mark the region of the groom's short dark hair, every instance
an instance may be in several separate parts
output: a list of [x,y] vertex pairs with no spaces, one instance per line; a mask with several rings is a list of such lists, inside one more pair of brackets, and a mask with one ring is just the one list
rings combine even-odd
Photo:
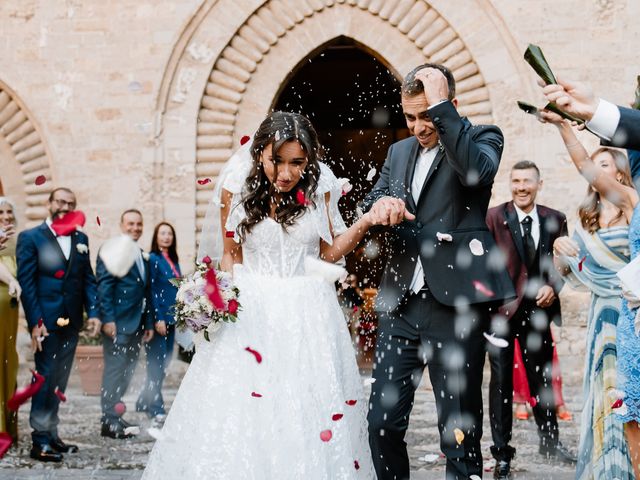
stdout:
[[445,66],[440,64],[426,63],[414,68],[413,70],[406,75],[403,81],[401,89],[401,94],[411,97],[418,95],[424,92],[424,87],[421,81],[415,78],[416,73],[421,70],[427,68],[432,68],[440,70],[444,75],[447,80],[448,86],[448,99],[452,101],[456,93],[455,79],[451,71]]

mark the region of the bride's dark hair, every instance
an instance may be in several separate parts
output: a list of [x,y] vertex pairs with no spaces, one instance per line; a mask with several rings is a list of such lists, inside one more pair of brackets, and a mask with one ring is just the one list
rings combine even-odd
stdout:
[[[306,206],[297,200],[297,192],[301,190],[314,207],[313,198],[320,174],[319,162],[322,152],[316,131],[309,120],[301,114],[277,111],[270,114],[261,124],[254,136],[251,152],[253,164],[244,186],[242,201],[246,216],[236,229],[242,242],[257,224],[270,214],[270,203],[274,195],[278,192],[265,173],[259,158],[266,147],[271,144],[274,161],[277,153],[282,145],[288,142],[297,141],[306,154],[307,166],[297,185],[290,192],[279,192],[280,198],[275,210],[275,220],[285,228],[292,225],[306,210]],[[275,178],[277,178],[277,163],[274,162],[275,170]]]

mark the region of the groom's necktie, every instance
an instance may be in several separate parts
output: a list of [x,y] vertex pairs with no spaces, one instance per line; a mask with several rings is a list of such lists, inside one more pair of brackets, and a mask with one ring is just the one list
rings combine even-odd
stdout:
[[521,222],[523,229],[523,239],[525,255],[526,263],[528,270],[532,267],[535,260],[536,254],[536,248],[534,240],[531,233],[532,225],[532,219],[528,214]]

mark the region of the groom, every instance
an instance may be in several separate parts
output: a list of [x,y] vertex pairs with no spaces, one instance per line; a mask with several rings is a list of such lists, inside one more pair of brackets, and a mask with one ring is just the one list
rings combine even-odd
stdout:
[[409,478],[409,461],[404,439],[416,389],[427,365],[435,397],[442,451],[447,457],[447,479],[467,479],[472,475],[482,476],[480,440],[482,433],[482,378],[485,350],[484,332],[489,331],[489,314],[504,300],[516,296],[485,221],[493,181],[499,166],[503,145],[503,133],[495,126],[475,126],[458,114],[454,75],[443,65],[425,64],[414,69],[404,79],[401,94],[403,112],[412,137],[391,145],[379,179],[363,203],[363,210],[371,212],[378,222],[387,225],[391,247],[376,303],[379,326],[368,420],[371,450],[378,478],[382,480],[403,480]]

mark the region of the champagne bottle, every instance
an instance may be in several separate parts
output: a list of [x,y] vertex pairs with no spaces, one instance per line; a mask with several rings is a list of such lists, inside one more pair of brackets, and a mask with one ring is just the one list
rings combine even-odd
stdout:
[[525,52],[524,58],[534,70],[542,79],[547,85],[557,83],[556,79],[540,47],[530,44]]

